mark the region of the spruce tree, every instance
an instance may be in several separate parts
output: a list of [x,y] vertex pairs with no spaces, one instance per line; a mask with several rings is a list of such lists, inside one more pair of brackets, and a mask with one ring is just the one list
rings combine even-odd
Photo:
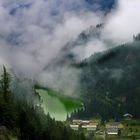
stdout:
[[1,90],[1,91],[5,100],[8,101],[9,101],[8,98],[9,100],[10,88],[10,82],[11,78],[9,73],[7,71],[5,66],[3,66],[3,75],[2,73],[0,82]]

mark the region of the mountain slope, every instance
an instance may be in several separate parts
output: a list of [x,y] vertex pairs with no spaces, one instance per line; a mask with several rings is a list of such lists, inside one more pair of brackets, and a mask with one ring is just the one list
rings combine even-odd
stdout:
[[139,100],[140,100],[140,57],[139,53],[140,51],[140,43],[138,40],[131,43],[125,44],[109,50],[101,53],[97,53],[89,58],[85,60],[77,65],[81,70],[82,68],[82,74],[80,79],[81,83],[81,91],[80,91],[85,104],[85,111],[83,112],[79,112],[76,116],[83,117],[81,116],[87,117],[100,116],[103,118],[118,118],[122,117],[124,113],[131,113],[134,117],[139,118],[140,118],[140,109],[139,111],[140,104]]

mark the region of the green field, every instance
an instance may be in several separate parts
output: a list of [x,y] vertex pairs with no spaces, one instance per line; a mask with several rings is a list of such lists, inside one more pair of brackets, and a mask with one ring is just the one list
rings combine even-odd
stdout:
[[140,120],[136,119],[131,119],[133,120],[122,120],[122,122],[124,125],[124,130],[122,131],[122,135],[127,135],[133,137],[135,138],[133,139],[140,139]]
[[106,137],[106,138],[98,136],[97,138],[96,136],[96,140],[134,140],[132,138],[126,137],[117,137],[119,136]]
[[80,109],[84,108],[83,107],[83,106],[82,102],[79,101],[75,99],[73,99],[69,97],[63,96],[56,92],[51,90],[43,89],[39,88],[41,89],[36,89],[36,91],[39,95],[40,96],[42,101],[41,105],[47,115],[48,111],[50,115],[57,120],[66,120],[67,115],[69,115],[74,111]]

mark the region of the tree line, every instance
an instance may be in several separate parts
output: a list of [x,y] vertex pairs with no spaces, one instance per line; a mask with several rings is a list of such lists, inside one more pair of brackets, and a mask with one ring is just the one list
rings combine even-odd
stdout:
[[140,85],[139,87],[140,79],[140,54],[139,56],[140,48],[140,43],[138,40],[140,39],[140,35],[138,34],[133,42],[124,44],[100,53],[97,53],[89,58],[78,64],[77,68],[81,68],[80,84],[79,94],[81,94],[81,97],[85,106],[85,110],[74,113],[73,116],[75,118],[82,118],[99,117],[106,121],[113,118],[117,121],[124,117],[122,116],[127,113],[132,114],[134,118],[139,119],[140,117],[140,101],[139,103],[140,97]]

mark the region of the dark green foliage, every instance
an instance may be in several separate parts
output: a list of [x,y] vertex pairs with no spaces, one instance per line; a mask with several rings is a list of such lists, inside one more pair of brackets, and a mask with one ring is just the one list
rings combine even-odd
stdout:
[[117,51],[115,50],[108,50],[110,51],[106,51],[104,55],[103,53],[102,57],[101,55],[99,59],[97,59],[97,63],[105,63],[105,61],[108,61],[113,58],[111,57],[115,57],[116,54],[117,56]]
[[84,102],[85,107],[85,111],[80,111],[75,115],[73,116],[76,117],[81,118],[81,117],[85,118],[96,117],[96,116],[100,117],[104,120],[106,120],[110,118],[114,118],[117,121],[124,116],[123,115],[123,114],[128,113],[132,114],[135,118],[140,118],[140,82],[140,54],[139,56],[140,48],[140,42],[138,41],[134,41],[133,43],[121,45],[121,46],[111,49],[102,53],[98,53],[85,60],[80,64],[79,63],[77,67],[82,69],[82,72],[80,80],[80,86],[81,84],[80,92]]
[[6,100],[10,99],[9,98],[9,94],[10,90],[9,89],[10,85],[9,87],[10,83],[10,75],[6,70],[5,66],[3,66],[3,73],[1,76],[0,84],[1,82],[0,87],[1,87],[0,90],[2,95],[3,93],[3,96],[5,99]]
[[138,35],[134,36],[133,37],[134,41],[140,41],[140,32]]
[[14,127],[16,122],[17,116],[16,110],[15,108],[15,104],[13,100],[14,95],[11,92],[9,88],[10,86],[10,75],[7,71],[5,67],[3,65],[3,74],[1,75],[0,84],[0,124],[7,126],[8,128],[10,127]]

